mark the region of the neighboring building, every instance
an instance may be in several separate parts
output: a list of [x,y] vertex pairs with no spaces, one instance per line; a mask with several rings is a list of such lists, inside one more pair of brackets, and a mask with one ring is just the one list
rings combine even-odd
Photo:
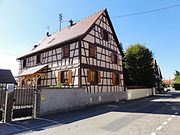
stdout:
[[33,49],[26,54],[18,58],[19,62],[19,74],[21,85],[28,85],[51,86],[55,86],[60,83],[67,87],[84,87],[87,92],[97,92],[124,91],[124,82],[122,66],[122,57],[123,53],[110,19],[110,18],[106,9],[104,9],[82,20],[75,23],[71,21],[69,26],[57,32],[51,34],[47,33],[47,36],[38,44],[34,45]]
[[156,83],[155,81],[156,85],[155,83],[157,90],[161,90],[163,88],[162,83],[162,77],[163,79],[162,75],[159,65],[158,65],[156,60],[154,58],[153,63],[154,67],[154,71],[155,75],[154,73],[156,79]]
[[0,88],[6,87],[8,83],[9,84],[16,84],[16,80],[15,80],[11,71],[11,70],[4,69],[0,69]]
[[165,84],[165,86],[171,86],[174,82],[174,80],[170,79],[168,80],[162,80],[163,84]]

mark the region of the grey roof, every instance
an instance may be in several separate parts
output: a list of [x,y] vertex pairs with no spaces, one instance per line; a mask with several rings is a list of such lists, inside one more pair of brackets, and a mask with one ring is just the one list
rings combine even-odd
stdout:
[[21,73],[19,76],[24,76],[34,74],[41,70],[42,69],[48,66],[47,64],[43,65],[42,65],[34,67],[29,68]]
[[0,69],[0,83],[11,83],[16,84],[16,81],[11,71],[12,70]]
[[84,34],[85,34],[86,30],[87,32],[93,24],[99,17],[103,13],[107,10],[105,9],[103,9],[98,12],[83,19],[77,22],[76,23],[75,25],[66,27],[60,31],[51,34],[51,36],[47,37],[47,36],[42,39],[37,45],[38,46],[34,48],[28,52],[24,55],[18,58],[19,59],[20,59],[27,56],[35,53],[48,48],[65,42],[70,40],[75,39],[79,37]]

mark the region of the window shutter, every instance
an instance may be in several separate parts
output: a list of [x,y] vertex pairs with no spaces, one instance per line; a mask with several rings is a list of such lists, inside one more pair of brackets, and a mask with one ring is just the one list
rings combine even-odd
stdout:
[[121,82],[120,75],[121,74],[117,74],[117,78],[118,76],[117,81],[118,81],[117,85],[120,85],[120,80]]
[[89,68],[87,71],[87,82],[91,82],[92,80],[91,70]]
[[115,85],[115,75],[116,74],[112,73],[112,84]]
[[68,57],[69,57],[69,46],[66,46],[65,49],[65,56]]
[[61,72],[59,70],[58,75],[58,82],[62,83],[61,82]]
[[68,84],[72,84],[72,70],[68,70]]
[[114,57],[112,52],[111,55],[111,62],[114,63]]
[[105,30],[101,29],[101,35],[104,40],[104,31]]
[[122,80],[121,82],[122,78],[121,80],[121,74],[117,75],[119,76],[119,85],[122,85]]
[[94,56],[97,57],[97,47],[95,45],[94,50]]
[[66,72],[62,71],[60,75],[61,75],[61,83],[65,83],[64,78],[64,73]]
[[65,47],[62,47],[62,57],[65,57]]
[[98,72],[98,83],[102,82],[101,81],[101,74],[100,76],[101,72],[99,70]]

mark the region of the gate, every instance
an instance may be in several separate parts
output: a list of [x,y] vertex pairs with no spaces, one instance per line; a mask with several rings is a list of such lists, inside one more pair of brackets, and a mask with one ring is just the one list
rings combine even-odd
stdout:
[[0,88],[0,121],[3,121],[4,112],[5,106],[6,92],[6,90],[2,88]]
[[13,107],[12,114],[13,112],[12,117],[13,119],[18,118],[27,117],[31,116],[31,118],[34,114],[35,100],[35,88],[33,87],[29,87],[25,88],[15,88],[14,92]]

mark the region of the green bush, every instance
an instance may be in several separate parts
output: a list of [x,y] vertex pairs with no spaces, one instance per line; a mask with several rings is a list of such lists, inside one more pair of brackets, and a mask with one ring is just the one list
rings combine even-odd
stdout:
[[62,88],[62,83],[60,82],[57,83],[57,88]]

